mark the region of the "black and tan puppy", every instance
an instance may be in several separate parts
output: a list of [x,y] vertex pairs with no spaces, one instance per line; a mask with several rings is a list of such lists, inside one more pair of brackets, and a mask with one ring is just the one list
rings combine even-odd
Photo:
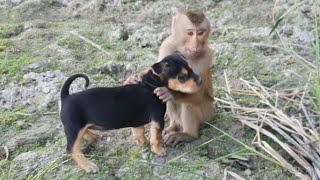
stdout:
[[171,90],[187,93],[193,93],[198,91],[202,80],[191,69],[186,62],[180,55],[175,53],[165,58],[161,61],[155,64],[147,71],[142,75],[142,81],[138,84],[128,85],[116,87],[102,87],[90,89],[70,95],[69,90],[71,84],[76,78],[81,77],[86,80],[86,88],[89,84],[89,80],[87,76],[83,74],[76,74],[67,79],[62,88],[61,93],[61,109],[60,114],[67,140],[67,151],[71,153],[72,157],[81,168],[88,172],[96,172],[99,168],[94,164],[86,159],[80,149],[81,140],[93,141],[101,137],[95,133],[91,129],[99,130],[120,129],[118,128],[132,127],[133,134],[138,144],[146,144],[148,142],[144,134],[144,125],[151,122],[150,139],[151,148],[154,153],[161,156],[166,153],[164,148],[160,146],[161,134],[164,127],[164,116],[166,109],[166,104],[161,101],[152,91],[157,87],[166,87]]

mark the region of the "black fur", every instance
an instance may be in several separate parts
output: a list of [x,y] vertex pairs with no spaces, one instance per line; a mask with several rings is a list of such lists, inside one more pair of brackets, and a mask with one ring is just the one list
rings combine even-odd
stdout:
[[[164,127],[164,116],[166,109],[166,104],[161,101],[153,92],[156,87],[160,87],[167,86],[167,82],[168,78],[175,78],[184,66],[193,73],[184,60],[177,54],[174,54],[165,58],[161,62],[157,63],[152,66],[153,70],[149,70],[142,78],[142,82],[138,84],[120,86],[118,87],[102,87],[90,89],[69,95],[69,89],[71,84],[76,78],[81,77],[86,80],[86,86],[89,86],[89,78],[83,74],[76,74],[67,79],[64,84],[61,91],[61,110],[60,114],[67,139],[67,151],[70,152],[76,138],[80,129],[88,124],[92,124],[91,129],[117,129],[127,127],[137,127],[149,123],[151,120],[159,124],[161,131]],[[155,70],[158,74],[154,74]]]

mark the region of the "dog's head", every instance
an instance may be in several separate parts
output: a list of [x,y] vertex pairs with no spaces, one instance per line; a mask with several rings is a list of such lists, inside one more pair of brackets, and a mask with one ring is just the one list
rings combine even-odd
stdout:
[[188,64],[184,59],[179,53],[174,53],[170,55],[169,55],[159,62],[152,65],[151,70],[152,68],[152,73],[160,78],[163,83],[168,89],[185,93],[193,93],[197,92],[200,88],[202,81],[200,77],[201,76],[196,75],[193,71],[188,65]]

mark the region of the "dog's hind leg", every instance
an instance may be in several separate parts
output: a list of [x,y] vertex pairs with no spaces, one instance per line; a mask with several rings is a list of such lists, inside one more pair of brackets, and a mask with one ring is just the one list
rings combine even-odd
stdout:
[[132,129],[132,133],[136,140],[136,143],[140,145],[146,144],[150,144],[149,143],[145,136],[145,130],[144,126],[141,126],[137,127],[130,128]]
[[166,150],[160,145],[160,142],[162,138],[162,129],[161,125],[157,122],[155,121],[151,121],[150,134],[150,140],[151,150],[156,154],[160,156],[164,156],[166,154]]
[[84,155],[81,151],[81,141],[85,133],[90,125],[87,125],[84,127],[77,131],[79,132],[74,131],[72,131],[77,133],[76,137],[73,142],[68,142],[68,145],[71,145],[71,153],[72,157],[79,167],[83,169],[88,173],[94,173],[98,171],[98,167],[93,163],[86,159]]
[[90,144],[99,140],[102,136],[93,130],[89,129],[87,129],[84,134],[83,137],[84,141],[85,140]]

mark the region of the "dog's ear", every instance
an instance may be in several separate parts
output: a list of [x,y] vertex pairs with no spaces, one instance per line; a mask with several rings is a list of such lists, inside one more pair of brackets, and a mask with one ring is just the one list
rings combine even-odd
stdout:
[[153,73],[159,75],[162,71],[163,73],[163,63],[159,62],[154,64],[153,64],[151,68],[152,68]]

